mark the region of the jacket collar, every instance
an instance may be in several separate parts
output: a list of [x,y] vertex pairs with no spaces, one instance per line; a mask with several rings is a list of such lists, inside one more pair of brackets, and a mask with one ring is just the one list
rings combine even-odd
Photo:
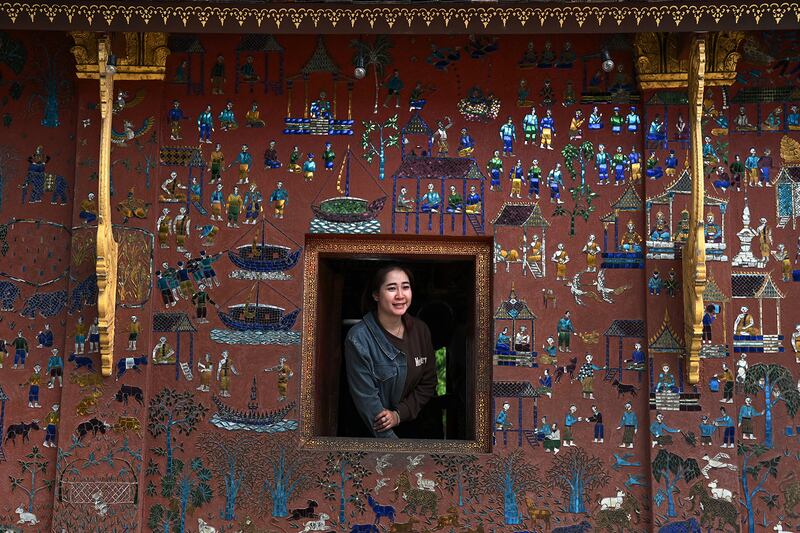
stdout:
[[364,323],[366,324],[367,328],[374,340],[381,350],[389,359],[393,360],[402,352],[387,339],[381,327],[377,322],[374,312],[369,312],[364,317]]

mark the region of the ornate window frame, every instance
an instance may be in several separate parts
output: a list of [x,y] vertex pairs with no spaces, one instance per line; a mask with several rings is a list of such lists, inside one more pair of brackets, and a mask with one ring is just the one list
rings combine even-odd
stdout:
[[[491,352],[492,302],[492,239],[488,237],[425,237],[398,235],[305,235],[303,322],[300,447],[323,451],[410,452],[491,453],[491,412],[492,362]],[[471,394],[474,400],[475,413],[472,422],[472,440],[380,439],[320,436],[322,423],[319,392],[316,386],[323,377],[317,364],[322,349],[318,344],[318,317],[324,316],[320,292],[320,262],[328,258],[404,260],[409,259],[445,260],[449,258],[461,260],[472,258],[475,268],[474,307],[474,338]]]

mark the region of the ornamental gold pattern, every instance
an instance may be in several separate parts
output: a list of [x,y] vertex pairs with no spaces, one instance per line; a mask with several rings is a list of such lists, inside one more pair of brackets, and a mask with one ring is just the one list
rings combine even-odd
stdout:
[[[96,271],[98,291],[97,305],[102,375],[106,377],[111,376],[113,361],[117,283],[118,246],[113,234],[110,201],[112,112],[114,73],[104,70],[99,75],[100,112],[102,120],[100,144],[98,179],[98,210],[96,248]],[[105,65],[108,57],[111,53],[110,39],[106,37],[97,42],[98,65]]]
[[[117,68],[114,78],[120,80],[163,80],[166,72],[166,61],[170,51],[167,46],[168,34],[164,32],[123,32],[122,36],[125,46],[124,54],[118,51]],[[70,50],[76,61],[76,77],[84,79],[98,79],[99,73],[97,60],[98,40],[98,34],[90,31],[70,31],[75,44]]]
[[401,6],[381,7],[254,7],[191,5],[188,1],[178,5],[121,4],[117,3],[51,4],[24,2],[2,2],[0,6],[0,14],[14,24],[50,22],[65,23],[76,28],[96,24],[101,29],[150,26],[154,29],[161,29],[176,23],[185,27],[246,31],[244,26],[255,27],[271,32],[282,30],[289,32],[300,29],[329,30],[349,25],[351,29],[364,22],[372,30],[379,31],[434,27],[481,30],[498,21],[504,30],[530,30],[547,25],[554,31],[573,28],[585,30],[613,27],[625,24],[652,29],[657,28],[666,31],[697,25],[717,24],[726,16],[736,24],[777,25],[792,14],[800,23],[800,2],[750,3],[707,3],[695,5],[579,5],[507,7],[405,7]]
[[[688,66],[686,59],[681,59],[681,35],[674,32],[644,32],[635,34],[634,45],[637,76],[641,89],[662,89],[687,87],[689,80]],[[730,85],[735,81],[737,64],[742,55],[737,50],[745,35],[744,32],[736,31],[732,32],[713,32],[706,37],[705,85],[709,86]]]
[[684,343],[688,360],[686,366],[687,382],[694,385],[700,382],[700,353],[702,345],[702,338],[704,307],[703,294],[706,287],[707,278],[704,217],[704,201],[705,195],[702,148],[702,119],[705,84],[706,60],[706,40],[696,37],[691,44],[689,76],[689,108],[691,140],[691,160],[692,192],[689,224],[691,229],[685,247],[682,261],[683,273],[684,318],[685,334]]
[[[492,246],[489,240],[478,242],[474,240],[429,237],[412,239],[400,236],[382,234],[373,238],[365,237],[354,238],[328,235],[323,237],[312,236],[306,240],[304,251],[303,318],[301,356],[302,360],[300,445],[305,448],[330,451],[411,452],[487,453],[491,451],[490,418],[491,414],[492,358],[490,354],[492,322]],[[472,428],[476,439],[460,441],[423,440],[404,441],[385,439],[365,439],[326,437],[316,435],[319,423],[315,382],[316,325],[318,321],[318,282],[320,258],[365,258],[374,256],[435,258],[474,257],[475,263],[474,325],[475,329],[473,396],[475,400],[475,415]]]

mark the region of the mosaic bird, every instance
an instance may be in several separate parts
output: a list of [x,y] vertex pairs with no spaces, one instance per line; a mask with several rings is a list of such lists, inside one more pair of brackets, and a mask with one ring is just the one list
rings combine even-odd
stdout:
[[155,121],[154,117],[147,117],[144,121],[141,127],[137,130],[133,130],[133,123],[127,120],[123,121],[123,132],[118,132],[112,129],[111,139],[112,143],[122,146],[136,138],[143,136],[153,127]]
[[603,301],[609,303],[613,303],[613,296],[621,294],[631,287],[628,285],[624,285],[616,288],[606,287],[605,284],[605,270],[600,269],[597,275],[597,279],[593,283],[596,287],[599,294]]
[[376,459],[376,465],[375,470],[379,475],[383,475],[383,469],[388,468],[392,464],[388,461],[392,454],[384,454]]
[[113,114],[117,114],[123,110],[133,108],[143,101],[145,96],[145,89],[139,89],[133,97],[129,99],[129,94],[124,91],[119,91],[114,101],[112,110]]
[[633,474],[629,474],[627,480],[623,484],[630,490],[633,486],[637,485],[642,486],[646,486],[646,484],[641,480],[640,476]]
[[565,285],[570,288],[570,292],[578,305],[584,306],[587,305],[583,302],[582,298],[586,296],[590,296],[597,299],[597,294],[591,291],[583,290],[581,283],[580,276],[589,271],[583,270],[575,274],[570,282]]
[[641,462],[632,462],[628,460],[635,455],[632,453],[625,453],[621,455],[614,453],[613,456],[615,461],[612,465],[612,469],[618,470],[623,467],[636,467],[641,466]]
[[384,487],[388,482],[391,478],[381,478],[376,481],[375,487],[373,489],[373,493],[377,495],[379,493],[380,489]]
[[407,468],[409,471],[420,466],[425,455],[421,454],[422,455],[418,455],[411,457],[407,457],[408,463]]

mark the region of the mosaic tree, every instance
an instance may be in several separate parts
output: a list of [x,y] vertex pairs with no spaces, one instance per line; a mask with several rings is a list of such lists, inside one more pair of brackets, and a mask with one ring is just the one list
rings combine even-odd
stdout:
[[221,490],[225,497],[225,505],[223,515],[224,520],[234,520],[237,502],[243,497],[251,504],[257,493],[258,484],[257,480],[260,473],[259,461],[256,451],[264,445],[263,441],[253,435],[242,435],[236,432],[227,432],[222,434],[210,433],[201,435],[198,447],[205,455],[207,465],[217,479]]
[[651,464],[652,473],[655,480],[659,483],[664,482],[664,487],[659,489],[656,495],[656,501],[662,503],[665,497],[668,505],[667,515],[670,517],[677,517],[674,498],[674,494],[678,492],[677,483],[681,481],[689,482],[694,479],[700,476],[701,472],[695,459],[691,458],[685,459],[674,453],[670,452],[665,449],[661,449]]
[[180,533],[184,533],[186,525],[186,516],[188,510],[197,508],[211,501],[213,492],[209,484],[212,475],[210,470],[203,466],[201,458],[193,458],[190,463],[188,469],[181,460],[175,460],[172,474],[161,477],[161,495],[170,500],[170,505],[165,507],[159,503],[151,507],[148,522],[149,527],[155,531],[160,525],[165,533],[169,533],[170,525]]
[[536,467],[525,460],[525,455],[521,449],[517,449],[507,455],[496,455],[489,461],[487,470],[483,477],[483,490],[488,494],[502,494],[505,524],[516,525],[521,523],[523,518],[519,509],[518,495],[528,492],[538,493],[541,486]]
[[[740,480],[744,498],[744,505],[747,511],[748,533],[755,533],[755,517],[753,507],[753,500],[760,493],[768,494],[764,485],[770,477],[777,478],[778,469],[781,458],[780,454],[768,460],[757,460],[769,449],[764,445],[759,444],[747,445],[739,442],[737,453],[742,459],[742,467],[740,473]],[[751,487],[751,481],[756,484]]]
[[68,63],[62,56],[47,47],[42,46],[41,55],[34,66],[35,75],[32,81],[37,88],[32,92],[29,103],[30,108],[36,100],[43,104],[43,117],[41,121],[42,126],[53,128],[60,126],[59,111],[60,106],[71,98],[72,92],[72,80],[65,67]]
[[767,449],[772,449],[774,444],[774,433],[773,429],[774,417],[774,408],[779,402],[783,402],[790,416],[794,417],[800,408],[800,393],[797,389],[791,372],[786,368],[777,364],[770,364],[760,363],[750,367],[746,373],[744,387],[746,393],[753,394],[764,391],[764,404],[765,440],[764,444]]
[[[34,501],[36,494],[44,490],[51,490],[54,484],[54,480],[49,479],[39,480],[40,484],[37,487],[37,474],[46,474],[47,468],[49,463],[39,451],[38,447],[34,446],[31,452],[25,455],[25,460],[18,460],[21,471],[21,477],[8,476],[10,479],[12,492],[18,489],[28,496],[28,512],[33,513],[34,507]],[[29,485],[26,481],[29,474],[30,480]]]
[[267,445],[260,448],[261,459],[258,463],[262,465],[264,472],[264,478],[262,484],[266,497],[272,504],[272,516],[277,517],[288,517],[288,503],[295,494],[304,490],[310,485],[311,479],[309,475],[315,459],[310,453],[299,450],[291,437],[276,437],[269,441]]
[[587,140],[577,146],[572,144],[568,144],[563,148],[561,153],[564,158],[565,166],[574,181],[576,178],[576,171],[573,163],[578,161],[581,179],[581,187],[584,187],[586,183],[585,176],[587,165],[593,160],[594,154],[594,147],[591,141]]
[[570,236],[575,235],[575,222],[577,218],[582,218],[585,222],[596,209],[592,204],[593,200],[598,196],[586,182],[585,177],[586,167],[594,156],[594,147],[590,141],[585,141],[577,147],[571,144],[566,145],[562,151],[566,167],[575,181],[576,176],[575,161],[579,164],[581,179],[580,185],[568,188],[574,203],[572,209],[568,210],[564,205],[560,204],[554,210],[553,216],[570,216]]
[[[367,500],[368,490],[363,486],[363,481],[370,473],[363,463],[366,456],[366,452],[340,452],[328,454],[325,460],[325,468],[322,473],[317,476],[316,484],[321,487],[326,500],[335,501],[338,496],[339,504],[338,520],[340,525],[346,524],[346,516],[345,512],[347,503],[353,504],[358,512],[362,512],[366,509],[364,504]],[[352,492],[348,495],[348,485],[352,488]]]
[[584,449],[572,446],[569,450],[555,457],[547,475],[549,487],[561,490],[564,497],[568,499],[568,505],[567,512],[572,513],[583,513],[587,512],[586,502],[590,492],[605,486],[610,479],[603,462],[599,458],[588,455]]
[[[384,136],[384,130],[398,130],[398,115],[396,114],[383,122],[361,121],[364,128],[362,136],[362,147],[365,151],[364,156],[367,162],[371,164],[376,155],[379,160],[379,179],[383,182],[385,175],[385,166],[386,148],[395,146],[399,146],[399,134],[388,135],[388,131]],[[373,143],[371,139],[371,134],[376,131],[378,132],[378,140],[377,144]]]
[[373,113],[377,115],[378,109],[378,105],[380,81],[383,76],[385,68],[391,63],[392,59],[389,51],[393,45],[387,35],[378,35],[372,44],[361,40],[355,40],[351,42],[351,47],[355,48],[356,51],[353,57],[353,65],[358,67],[360,63],[366,69],[372,68],[374,76],[374,108]]
[[470,454],[459,455],[443,454],[432,454],[431,458],[438,467],[435,473],[436,479],[443,488],[449,491],[456,490],[458,497],[458,504],[461,508],[464,504],[464,493],[467,492],[467,500],[477,500],[482,473],[481,467],[477,457]]
[[150,400],[148,422],[148,430],[153,437],[158,437],[164,434],[166,443],[165,449],[155,447],[154,451],[157,455],[166,456],[167,462],[166,475],[171,475],[173,470],[173,449],[174,431],[180,434],[188,435],[194,431],[198,423],[207,413],[207,407],[196,401],[194,393],[189,391],[178,392],[173,389],[164,389]]

